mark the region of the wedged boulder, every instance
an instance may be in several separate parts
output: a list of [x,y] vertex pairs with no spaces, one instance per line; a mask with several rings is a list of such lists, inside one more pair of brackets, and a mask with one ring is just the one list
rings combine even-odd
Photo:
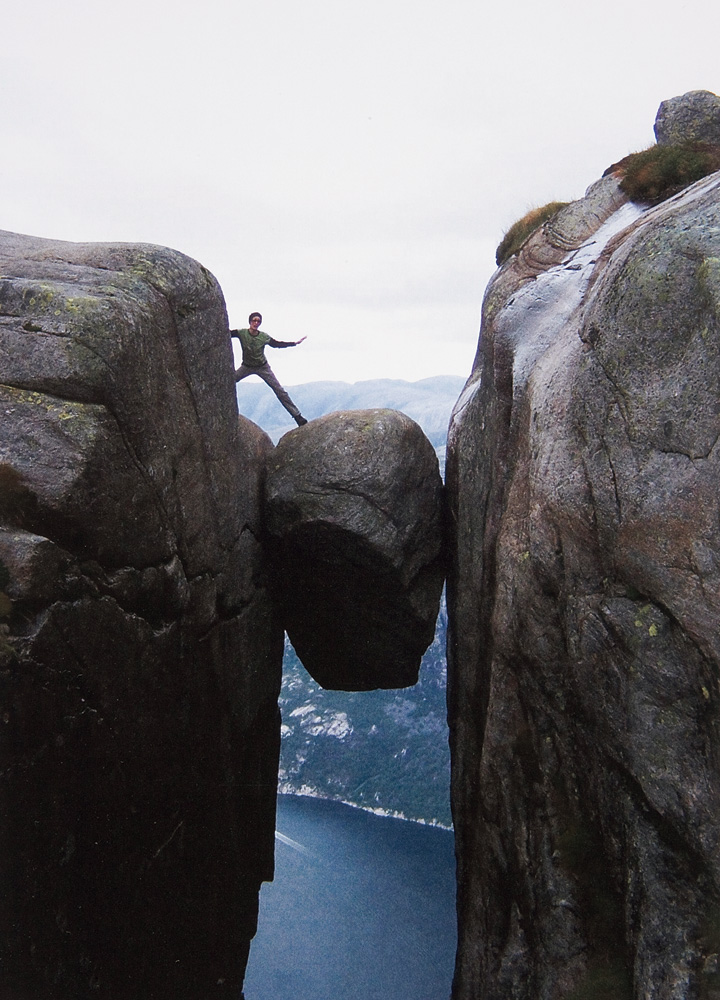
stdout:
[[2,849],[0,853],[0,993],[15,1000],[55,1000],[237,997],[256,920],[259,883],[272,876],[279,727],[278,709],[283,633],[261,580],[260,503],[262,468],[270,441],[238,417],[225,307],[219,287],[204,267],[174,251],[149,246],[59,243],[2,232],[0,252],[0,555],[12,607],[0,645],[0,678],[4,719],[0,774]]
[[449,580],[449,711],[453,765],[453,807],[458,859],[459,944],[454,1000],[558,999],[583,996],[650,997],[679,1000],[716,995],[719,968],[720,812],[720,365],[720,175],[715,174],[637,218],[624,205],[596,230],[594,251],[578,271],[573,254],[533,278],[499,272],[487,292],[476,367],[451,421],[446,478],[455,540]]
[[274,583],[283,623],[303,665],[323,687],[344,690],[405,687],[416,683],[421,656],[433,638],[443,581],[443,487],[434,450],[418,425],[399,411],[376,409],[329,414],[283,436],[268,464],[265,500],[265,522]]
[[720,97],[709,91],[697,90],[662,102],[657,113],[654,128],[657,143],[661,145],[674,145],[689,142],[696,142],[720,145]]

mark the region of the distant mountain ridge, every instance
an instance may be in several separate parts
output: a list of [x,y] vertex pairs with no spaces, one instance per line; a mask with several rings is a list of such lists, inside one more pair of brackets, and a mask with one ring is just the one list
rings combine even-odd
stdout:
[[323,690],[305,671],[287,639],[283,668],[283,683],[279,701],[283,722],[278,791],[287,794],[301,794],[337,800],[382,814],[449,827],[452,823],[449,798],[450,762],[446,713],[446,639],[447,617],[443,600],[434,640],[423,658],[419,681],[414,687],[397,690],[381,690],[357,693]]
[[[287,387],[291,396],[307,419],[314,419],[327,413],[346,410],[386,407],[400,410],[417,422],[436,449],[444,449],[451,411],[464,386],[466,378],[453,375],[437,375],[413,382],[396,379],[375,379],[350,383],[339,381],[318,381]],[[270,389],[261,381],[253,377],[237,384],[238,405],[240,413],[264,429],[275,442],[285,433],[295,427],[295,423],[282,407]]]

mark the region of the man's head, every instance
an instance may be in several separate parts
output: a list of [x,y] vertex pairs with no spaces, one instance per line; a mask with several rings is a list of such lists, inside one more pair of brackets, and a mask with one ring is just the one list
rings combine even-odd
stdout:
[[254,312],[249,315],[248,320],[250,327],[258,327],[262,321],[262,315],[258,312]]

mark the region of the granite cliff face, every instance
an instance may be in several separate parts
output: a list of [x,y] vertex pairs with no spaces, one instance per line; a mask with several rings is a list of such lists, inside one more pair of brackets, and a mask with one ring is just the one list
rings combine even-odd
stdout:
[[449,584],[448,674],[458,875],[459,946],[453,997],[459,999],[648,997],[676,1000],[718,996],[720,885],[717,818],[720,810],[720,516],[720,394],[720,176],[716,173],[649,211],[627,204],[614,178],[607,177],[543,228],[499,271],[487,289],[476,366],[454,412],[448,446],[448,486],[455,545]]
[[154,247],[58,243],[3,233],[0,242],[0,552],[12,604],[2,656],[2,824],[0,934],[3,996],[14,1000],[238,996],[256,918],[258,885],[272,875],[282,629],[262,581],[259,538],[260,469],[266,447],[256,428],[238,424],[224,304],[219,288],[207,271],[182,255]]

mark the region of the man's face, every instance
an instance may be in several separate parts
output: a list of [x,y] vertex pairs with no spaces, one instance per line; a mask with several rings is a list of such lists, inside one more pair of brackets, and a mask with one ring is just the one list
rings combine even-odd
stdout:
[[261,318],[255,315],[249,322],[251,331],[257,331],[260,325]]

